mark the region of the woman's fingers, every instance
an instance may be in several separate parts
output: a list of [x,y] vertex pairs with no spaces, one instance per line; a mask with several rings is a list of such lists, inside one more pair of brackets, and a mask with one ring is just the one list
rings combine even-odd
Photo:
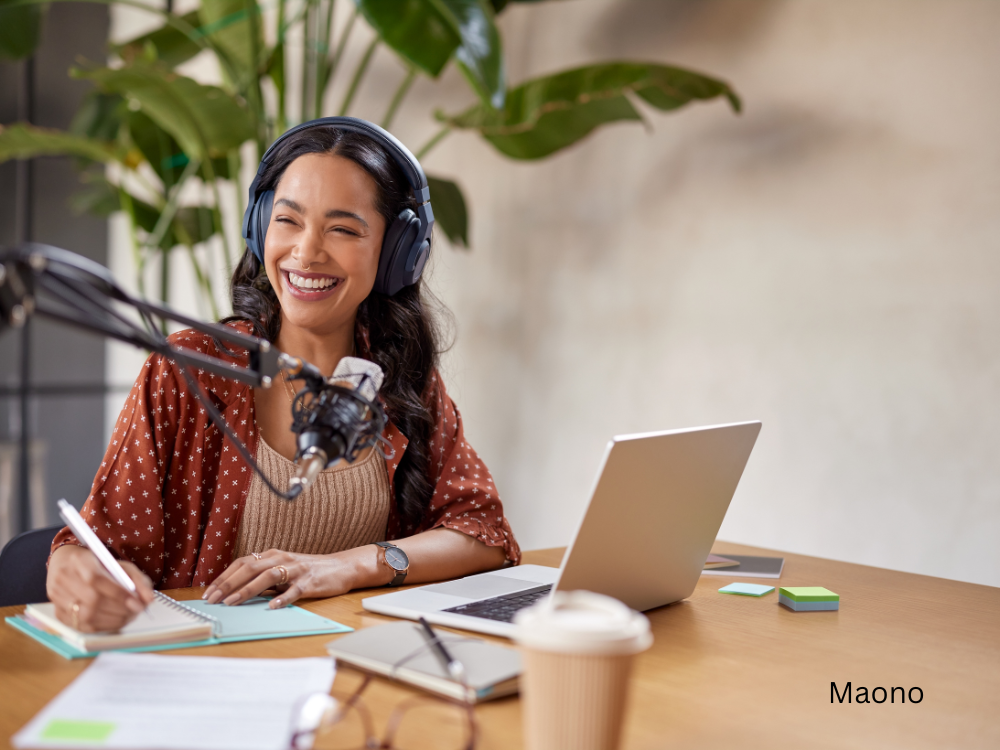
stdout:
[[123,568],[136,585],[136,598],[144,605],[150,604],[154,598],[154,591],[152,583],[148,577],[137,566],[130,562],[123,561],[121,564]]
[[90,591],[98,596],[94,609],[115,614],[124,614],[130,619],[141,612],[147,605],[138,596],[129,592],[102,571],[100,575],[95,575],[90,581]]
[[292,583],[287,589],[269,603],[269,608],[272,609],[284,608],[292,604],[302,596],[302,590],[297,584]]
[[266,569],[246,584],[227,596],[222,603],[228,606],[238,605],[258,595],[267,590],[278,586],[287,575],[283,576],[280,569],[283,566],[274,566]]
[[[133,619],[145,606],[143,601],[123,588],[109,576],[91,552],[80,548],[61,553],[58,561],[50,562],[50,575],[47,583],[51,600],[56,604],[56,613],[61,621],[83,632],[116,631]],[[125,562],[126,570],[131,564]]]
[[61,619],[82,632],[106,632],[119,630],[133,618],[134,614],[121,603],[94,595],[93,592],[85,592],[79,599],[66,605]]
[[218,603],[239,587],[244,585],[258,575],[264,569],[269,566],[262,559],[251,556],[238,558],[229,567],[212,582],[203,594],[203,598],[211,604]]
[[205,593],[208,603],[213,604],[218,603],[227,597],[233,592],[255,578],[261,572],[254,565],[260,562],[250,558],[241,558],[236,561],[212,583]]

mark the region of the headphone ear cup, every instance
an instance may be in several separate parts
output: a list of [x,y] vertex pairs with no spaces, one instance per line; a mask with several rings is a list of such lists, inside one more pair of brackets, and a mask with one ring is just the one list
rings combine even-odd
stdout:
[[253,205],[248,209],[246,223],[246,232],[245,237],[247,246],[262,265],[264,264],[264,243],[273,208],[274,191],[265,191],[258,195]]
[[386,230],[380,255],[379,266],[373,291],[391,296],[407,285],[405,280],[408,275],[406,267],[410,254],[410,249],[419,231],[420,221],[413,209],[408,208],[403,210]]
[[274,191],[270,190],[262,193],[255,205],[255,216],[256,220],[254,224],[255,233],[255,239],[258,249],[255,253],[262,266],[264,261],[265,240],[273,209],[274,195]]
[[411,252],[412,263],[407,262],[407,284],[414,284],[420,277],[430,254],[430,240],[424,240],[419,247],[415,247]]

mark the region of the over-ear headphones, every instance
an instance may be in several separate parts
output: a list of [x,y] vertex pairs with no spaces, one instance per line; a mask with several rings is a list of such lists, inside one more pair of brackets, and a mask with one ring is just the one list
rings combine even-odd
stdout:
[[404,145],[388,132],[373,123],[354,117],[327,117],[305,122],[288,130],[274,141],[264,154],[256,174],[250,186],[248,203],[243,220],[242,233],[248,247],[262,264],[264,263],[264,242],[273,207],[274,190],[260,191],[261,179],[269,164],[269,159],[281,143],[293,134],[308,128],[325,125],[368,136],[384,147],[404,173],[418,204],[416,211],[405,208],[386,229],[381,250],[378,270],[373,291],[391,296],[418,280],[429,256],[434,218],[426,176],[417,160]]

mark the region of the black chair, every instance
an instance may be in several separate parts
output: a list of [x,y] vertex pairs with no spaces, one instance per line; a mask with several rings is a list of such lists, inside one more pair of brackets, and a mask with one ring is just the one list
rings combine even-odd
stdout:
[[61,524],[21,533],[10,540],[0,553],[0,606],[7,606],[48,601],[46,589],[47,561],[52,541],[59,530],[63,528]]

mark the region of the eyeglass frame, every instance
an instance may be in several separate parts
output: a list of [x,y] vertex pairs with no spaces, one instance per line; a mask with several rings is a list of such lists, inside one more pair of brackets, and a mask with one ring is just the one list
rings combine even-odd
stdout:
[[[336,710],[335,719],[327,721],[326,716],[329,708],[325,710],[314,727],[307,729],[294,729],[289,742],[289,750],[300,750],[298,742],[308,736],[314,741],[322,730],[336,726],[352,708],[358,711],[365,733],[365,745],[358,750],[394,750],[393,741],[404,714],[418,703],[430,701],[452,705],[464,709],[468,722],[468,734],[464,750],[474,750],[480,731],[475,718],[475,705],[470,699],[458,700],[445,696],[431,695],[418,695],[401,701],[393,710],[381,740],[376,736],[370,712],[361,699],[361,695],[373,681],[374,675],[364,672],[364,678],[360,686],[343,702],[327,694],[314,693],[301,699],[294,714],[295,728],[299,725],[303,709],[309,700],[322,695],[331,702]],[[393,664],[392,672],[434,645],[429,642]],[[463,675],[460,682],[467,697],[472,691]],[[469,639],[448,639],[439,637],[439,641],[455,640],[464,642]],[[311,743],[302,747],[311,747]]]

